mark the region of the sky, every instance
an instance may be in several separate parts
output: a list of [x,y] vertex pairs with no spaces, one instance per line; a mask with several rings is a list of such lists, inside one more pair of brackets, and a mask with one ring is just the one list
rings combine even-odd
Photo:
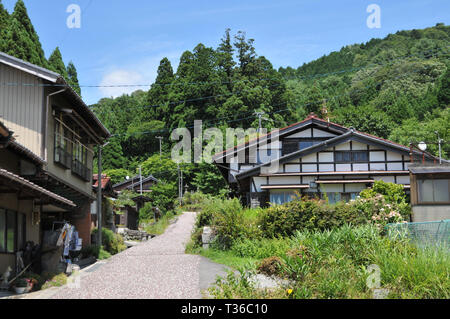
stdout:
[[[275,68],[290,66],[295,68],[347,45],[366,42],[373,38],[382,38],[397,31],[429,27],[441,22],[448,25],[450,21],[450,0],[299,0],[295,1],[283,0],[229,0],[225,1],[209,0],[63,0],[24,0],[30,17],[39,36],[47,57],[59,45],[65,64],[72,60],[77,68],[80,85],[105,87],[82,87],[83,98],[87,104],[93,104],[103,97],[115,97],[140,89],[146,89],[150,87],[108,87],[106,86],[151,84],[156,77],[159,61],[164,57],[169,58],[175,71],[183,51],[192,50],[199,42],[216,49],[226,28],[231,28],[233,34],[240,30],[245,31],[248,37],[254,39],[257,54],[268,58]],[[68,6],[77,4],[81,10],[80,28],[68,28],[67,21],[73,11],[67,12]],[[379,9],[379,28],[369,28],[367,21],[374,11],[367,12],[368,7],[374,3]],[[17,0],[2,0],[4,5],[11,13]]]

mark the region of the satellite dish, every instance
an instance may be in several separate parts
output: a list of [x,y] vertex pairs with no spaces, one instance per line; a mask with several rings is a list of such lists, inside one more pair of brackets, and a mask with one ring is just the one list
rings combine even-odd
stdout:
[[418,145],[419,149],[422,151],[426,151],[427,149],[427,144],[424,142],[420,142]]

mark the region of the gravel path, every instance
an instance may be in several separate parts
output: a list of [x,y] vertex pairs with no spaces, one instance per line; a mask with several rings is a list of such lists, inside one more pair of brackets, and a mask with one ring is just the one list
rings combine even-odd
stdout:
[[195,220],[195,213],[183,213],[175,224],[170,225],[164,234],[146,242],[140,244],[114,256],[104,263],[100,263],[92,268],[82,272],[79,288],[63,287],[51,298],[60,299],[157,299],[162,298],[167,299],[184,299],[201,298],[200,270],[203,257],[185,254],[185,245],[189,239]]

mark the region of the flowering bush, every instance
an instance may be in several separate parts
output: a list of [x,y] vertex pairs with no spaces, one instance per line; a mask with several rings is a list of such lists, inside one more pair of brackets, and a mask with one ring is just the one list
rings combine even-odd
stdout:
[[409,215],[409,205],[405,205],[396,203],[388,203],[385,196],[378,194],[373,197],[367,198],[359,197],[355,200],[347,204],[354,207],[352,208],[365,217],[367,221],[375,225],[380,229],[389,223],[400,223],[405,222]]

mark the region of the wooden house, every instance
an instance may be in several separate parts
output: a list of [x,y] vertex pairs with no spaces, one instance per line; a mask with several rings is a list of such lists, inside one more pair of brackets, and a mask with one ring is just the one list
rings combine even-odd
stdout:
[[24,249],[27,242],[32,242],[36,245],[41,244],[41,231],[40,227],[42,207],[56,207],[62,210],[71,210],[76,208],[75,203],[30,181],[26,177],[35,175],[43,170],[45,162],[28,149],[16,141],[13,137],[13,133],[0,122],[0,273],[3,273],[9,266],[14,272],[16,265],[16,254]]
[[[90,224],[87,220],[90,212],[90,204],[95,199],[92,188],[92,167],[95,147],[102,144],[111,135],[80,97],[70,86],[61,75],[0,52],[0,115],[4,125],[14,132],[15,140],[29,150],[30,154],[40,162],[41,169],[33,171],[27,171],[25,176],[27,180],[73,203],[74,207],[70,205],[63,207],[52,202],[45,203],[39,206],[41,217],[41,231],[51,228],[54,221],[65,220],[76,226],[84,244],[90,244]],[[8,157],[5,161],[10,161],[13,157]]]
[[425,161],[432,162],[437,160],[428,154],[424,155],[403,145],[327,121],[311,113],[305,120],[235,147],[213,157],[216,165],[232,188],[244,198],[250,206],[262,206],[272,203],[280,204],[291,200],[296,192],[311,197],[322,197],[326,194],[330,202],[345,201],[353,199],[364,189],[371,186],[377,180],[404,185],[406,192],[409,193],[410,179],[408,168],[412,158],[424,156]]

